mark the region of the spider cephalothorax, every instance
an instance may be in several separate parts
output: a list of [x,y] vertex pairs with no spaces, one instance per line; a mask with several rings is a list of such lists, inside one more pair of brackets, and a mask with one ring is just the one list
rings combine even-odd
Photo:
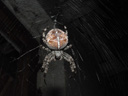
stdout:
[[42,39],[44,43],[49,47],[47,48],[46,49],[43,45],[42,47],[44,50],[45,48],[45,50],[50,52],[49,54],[45,56],[42,67],[44,69],[44,73],[47,73],[49,66],[48,67],[49,63],[53,60],[56,61],[56,59],[59,60],[64,59],[70,63],[70,67],[72,72],[76,72],[75,71],[76,66],[74,60],[68,53],[64,52],[63,51],[68,49],[72,47],[72,45],[67,46],[68,42],[68,33],[67,28],[68,27],[64,26],[65,32],[58,28],[54,28],[47,32],[47,34],[45,34],[47,30],[47,28],[45,28],[43,33],[42,36],[43,38]]

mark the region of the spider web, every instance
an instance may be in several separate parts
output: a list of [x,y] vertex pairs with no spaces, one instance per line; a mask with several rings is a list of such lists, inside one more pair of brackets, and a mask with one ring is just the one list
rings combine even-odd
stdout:
[[[42,90],[40,91],[44,93],[41,93],[41,94],[45,94],[45,95],[48,93],[45,93],[47,89],[48,90],[51,90],[51,93],[54,88],[56,89],[54,91],[60,90],[61,93],[62,91],[62,89],[64,93],[62,94],[70,93],[68,92],[68,88],[70,88],[70,91],[74,92],[74,89],[72,89],[72,80],[73,82],[73,86],[79,88],[76,90],[79,90],[77,95],[80,94],[81,94],[81,88],[82,84],[79,82],[81,82],[81,78],[80,76],[82,73],[82,77],[86,78],[85,74],[83,70],[84,69],[81,69],[78,62],[78,58],[80,59],[81,63],[84,63],[82,57],[77,49],[75,49],[76,50],[76,54],[74,50],[74,49],[71,49],[67,52],[71,53],[74,58],[74,59],[76,63],[77,69],[77,73],[72,73],[70,69],[69,62],[63,61],[64,60],[60,61],[52,61],[49,65],[49,70],[45,77],[44,74],[44,73],[40,71],[40,67],[41,67],[43,60],[43,58],[46,56],[44,55],[49,53],[48,52],[44,52],[41,48],[38,53],[40,54],[35,54],[37,55],[33,57],[28,64],[22,64],[24,65],[22,69],[18,69],[18,74],[24,72],[24,70],[28,69],[28,67],[31,71],[31,72],[30,76],[25,80],[35,89],[36,89],[36,87],[33,83],[32,79],[30,78],[34,78],[33,74],[34,76],[36,73],[37,71],[37,87],[37,91]],[[39,46],[36,47],[28,51],[16,59],[19,60],[26,55],[38,48]],[[39,61],[38,62],[34,68],[31,66],[31,62],[32,62],[38,57],[39,57]],[[64,84],[62,84],[67,86],[60,86],[63,85],[58,83],[62,83],[62,80]],[[58,78],[61,82],[54,82],[57,81]],[[65,78],[65,80],[60,78],[63,78],[61,77]],[[66,87],[66,89],[63,89],[64,88],[62,87]],[[69,96],[72,95],[71,93]],[[39,70],[38,73],[37,70],[38,70]],[[52,83],[51,81],[52,78]],[[61,90],[59,89],[62,88]]]
[[[80,14],[80,17],[76,19],[77,18],[71,19],[73,18],[71,14],[70,13],[71,17],[67,19],[74,20],[70,25],[69,32],[70,38],[72,42],[74,47],[68,51],[65,52],[69,53],[75,60],[75,62],[77,66],[77,73],[75,74],[70,71],[69,63],[63,60],[61,61],[51,62],[49,66],[49,70],[45,77],[43,73],[44,72],[39,71],[42,64],[43,59],[48,53],[43,51],[42,49],[39,49],[39,52],[28,62],[24,63],[22,69],[18,69],[17,73],[19,73],[18,75],[19,77],[21,73],[26,74],[28,71],[25,70],[30,70],[31,72],[29,76],[23,76],[23,78],[20,90],[20,96],[24,95],[23,94],[25,84],[29,84],[29,88],[31,88],[35,91],[36,89],[37,95],[43,95],[43,96],[47,95],[47,92],[50,93],[57,95],[57,92],[60,96],[63,92],[64,95],[69,96],[103,96],[103,90],[108,87],[113,89],[119,87],[118,82],[114,76],[118,73],[123,70],[127,70],[127,67],[126,62],[128,61],[123,61],[125,57],[122,53],[118,51],[118,48],[121,49],[113,42],[124,36],[128,37],[127,36],[126,32],[120,26],[115,18],[111,18],[103,12],[104,13],[100,12],[92,11],[90,13],[83,15]],[[30,50],[18,58],[19,62],[21,58],[35,50],[38,46],[33,49]],[[75,8],[76,7],[70,6],[74,10],[71,12],[73,15],[73,12],[80,11]],[[36,63],[34,67],[32,63],[36,58],[40,59],[35,61],[37,62]],[[72,2],[69,2],[69,5],[75,4],[76,0],[72,0]],[[92,5],[88,7],[91,8],[92,6],[97,7],[94,3],[95,2],[91,2]],[[37,79],[36,83],[32,79]],[[123,42],[119,41],[121,45],[121,43]],[[111,42],[110,46],[108,43],[110,43]],[[110,78],[113,77],[114,79]],[[101,87],[104,86],[104,88]],[[107,92],[109,92],[108,89]],[[31,93],[33,93],[32,90]],[[113,52],[111,51],[114,50]],[[103,79],[108,79],[106,80]],[[24,82],[26,81],[27,83]]]

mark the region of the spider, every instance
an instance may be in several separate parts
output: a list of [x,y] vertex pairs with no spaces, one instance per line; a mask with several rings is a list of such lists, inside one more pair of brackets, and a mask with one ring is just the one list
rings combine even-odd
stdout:
[[46,55],[43,61],[43,65],[42,65],[41,69],[43,69],[43,72],[46,73],[48,72],[49,64],[52,60],[57,61],[55,60],[60,60],[64,59],[68,62],[70,63],[70,68],[72,72],[75,72],[76,66],[73,58],[68,53],[64,52],[66,50],[72,47],[72,45],[71,44],[67,46],[68,42],[68,33],[67,28],[65,25],[64,28],[65,32],[60,29],[55,27],[46,33],[46,31],[49,29],[47,28],[46,27],[43,31],[42,36],[42,41],[46,44],[48,48],[47,48],[43,46],[41,46],[42,48],[43,49],[49,52],[50,52],[50,53]]

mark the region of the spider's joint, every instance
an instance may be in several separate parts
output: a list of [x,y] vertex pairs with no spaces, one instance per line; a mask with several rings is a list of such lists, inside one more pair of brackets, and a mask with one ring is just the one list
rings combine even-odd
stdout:
[[45,33],[43,31],[43,37],[45,37]]
[[47,28],[45,28],[44,31],[47,31]]

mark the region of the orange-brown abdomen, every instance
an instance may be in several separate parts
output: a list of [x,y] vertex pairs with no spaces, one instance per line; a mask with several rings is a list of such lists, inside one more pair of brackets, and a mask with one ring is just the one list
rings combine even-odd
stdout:
[[51,30],[47,33],[46,38],[47,46],[52,49],[60,49],[64,48],[67,44],[68,42],[68,38],[67,34],[63,31],[59,29],[53,29]]

